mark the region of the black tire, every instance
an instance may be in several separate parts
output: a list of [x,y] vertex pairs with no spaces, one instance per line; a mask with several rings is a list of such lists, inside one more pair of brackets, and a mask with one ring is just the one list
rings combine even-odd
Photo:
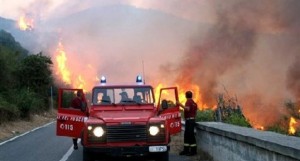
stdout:
[[94,161],[94,158],[92,153],[90,152],[85,148],[83,148],[83,161]]
[[155,160],[158,161],[169,161],[169,152],[168,151],[163,153],[162,153],[156,156]]

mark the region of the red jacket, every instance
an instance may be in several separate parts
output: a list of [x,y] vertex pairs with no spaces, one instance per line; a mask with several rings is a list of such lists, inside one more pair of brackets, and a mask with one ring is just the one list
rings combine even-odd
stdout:
[[184,117],[187,118],[191,118],[191,117],[195,118],[197,109],[197,104],[192,100],[194,99],[187,99],[186,104],[185,102],[185,107],[189,107],[189,110],[186,110],[185,108],[184,113]]
[[80,97],[77,97],[73,99],[71,103],[71,107],[78,109],[81,109],[82,105],[82,101]]

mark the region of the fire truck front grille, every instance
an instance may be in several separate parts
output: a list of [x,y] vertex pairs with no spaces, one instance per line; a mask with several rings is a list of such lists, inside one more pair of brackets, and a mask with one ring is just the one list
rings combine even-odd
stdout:
[[145,125],[120,125],[118,126],[107,126],[107,142],[119,142],[136,141],[146,141],[147,139],[147,126]]

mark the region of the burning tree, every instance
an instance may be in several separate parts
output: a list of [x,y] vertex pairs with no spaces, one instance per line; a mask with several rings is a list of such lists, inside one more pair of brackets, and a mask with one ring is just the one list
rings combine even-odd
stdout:
[[298,123],[297,120],[300,120],[300,108],[298,104],[291,101],[287,101],[285,104],[286,107],[288,112],[289,117],[288,122],[289,122],[288,125],[289,126],[288,130],[288,134],[292,135],[300,135],[300,133],[299,129],[298,132],[299,134],[297,134],[297,127]]

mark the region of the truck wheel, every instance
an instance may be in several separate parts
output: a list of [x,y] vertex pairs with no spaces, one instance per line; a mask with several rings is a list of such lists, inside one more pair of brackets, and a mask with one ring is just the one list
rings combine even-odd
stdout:
[[90,152],[85,148],[83,148],[83,161],[94,161],[93,154]]
[[165,152],[163,153],[159,154],[161,155],[157,155],[155,160],[158,161],[169,161],[169,152]]

